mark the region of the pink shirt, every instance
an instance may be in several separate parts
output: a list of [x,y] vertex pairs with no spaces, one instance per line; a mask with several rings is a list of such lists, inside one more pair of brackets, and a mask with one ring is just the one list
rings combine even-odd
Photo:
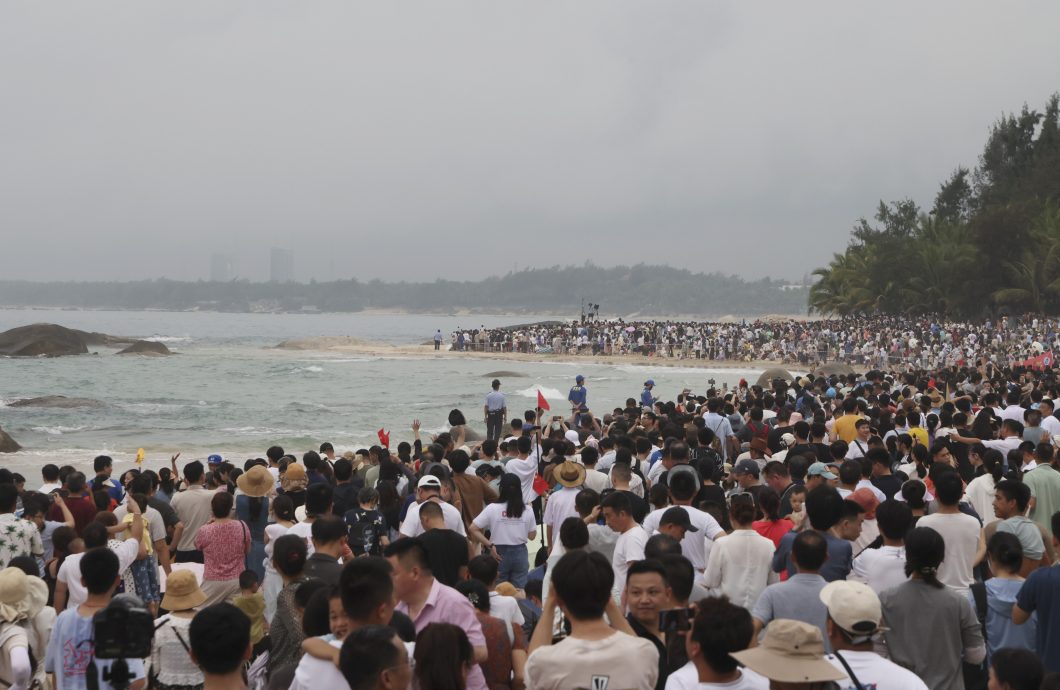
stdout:
[[[472,647],[486,647],[486,640],[472,604],[466,597],[454,589],[434,580],[433,584],[426,602],[418,615],[413,620],[417,634],[431,623],[448,623],[456,625],[465,631]],[[468,690],[489,690],[479,664],[475,664],[468,673],[467,684]],[[396,609],[409,615],[408,605],[404,602],[400,602]]]
[[204,568],[203,579],[214,581],[237,580],[244,569],[246,545],[250,544],[250,533],[245,524],[238,520],[232,520],[222,523],[211,523],[203,525],[196,534],[195,543],[196,548],[203,551],[204,559]]

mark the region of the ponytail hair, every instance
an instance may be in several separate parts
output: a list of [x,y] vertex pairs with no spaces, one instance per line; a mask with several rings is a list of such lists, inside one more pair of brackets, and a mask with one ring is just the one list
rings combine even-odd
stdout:
[[928,527],[919,527],[909,531],[905,541],[906,556],[905,573],[908,578],[914,576],[931,586],[940,589],[945,587],[938,579],[938,568],[942,563],[945,549],[944,540],[938,532]]
[[986,450],[981,456],[983,463],[984,470],[994,478],[995,484],[1003,479],[1004,462],[1004,458],[999,450],[991,448]]
[[1019,539],[1013,534],[999,531],[992,536],[987,545],[987,551],[992,565],[999,566],[1010,573],[1018,573],[1022,567],[1023,557],[1023,550]]

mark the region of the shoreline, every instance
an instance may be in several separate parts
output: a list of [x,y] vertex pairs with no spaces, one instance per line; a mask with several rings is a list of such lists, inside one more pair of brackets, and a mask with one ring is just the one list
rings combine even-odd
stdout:
[[277,348],[301,352],[326,352],[374,356],[403,359],[448,359],[457,358],[513,362],[590,364],[595,365],[629,365],[650,368],[697,368],[706,370],[717,369],[752,369],[763,370],[776,367],[788,368],[776,360],[722,360],[666,358],[637,355],[567,355],[506,352],[487,352],[443,350],[434,351],[433,345],[390,345],[383,343],[327,344],[324,339],[309,339],[317,342],[307,343],[304,347]]

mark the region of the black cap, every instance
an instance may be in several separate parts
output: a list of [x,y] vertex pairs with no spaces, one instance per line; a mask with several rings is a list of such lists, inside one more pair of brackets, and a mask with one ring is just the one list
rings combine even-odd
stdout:
[[688,531],[695,532],[700,531],[691,522],[687,511],[683,508],[679,506],[675,506],[667,509],[663,514],[660,521],[660,525],[670,524],[680,526],[684,528]]

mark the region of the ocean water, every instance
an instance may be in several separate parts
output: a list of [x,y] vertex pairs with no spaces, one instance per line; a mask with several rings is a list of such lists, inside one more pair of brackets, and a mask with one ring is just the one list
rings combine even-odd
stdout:
[[[499,326],[563,317],[532,315],[234,314],[198,312],[66,311],[0,309],[0,331],[29,323],[50,322],[84,330],[142,337],[166,343],[178,356],[166,357],[113,356],[116,350],[93,347],[97,355],[33,359],[0,358],[0,425],[25,448],[20,453],[0,455],[0,465],[24,474],[35,486],[42,463],[53,462],[91,469],[92,458],[101,453],[114,456],[118,470],[130,466],[138,448],[146,449],[146,467],[167,466],[170,455],[180,450],[182,461],[217,453],[239,464],[276,443],[297,455],[330,440],[339,452],[375,444],[377,429],[391,431],[391,444],[412,439],[411,420],[421,419],[423,437],[447,429],[446,417],[452,408],[462,408],[472,428],[485,432],[480,413],[494,370],[518,372],[520,377],[501,377],[510,415],[534,407],[538,389],[550,400],[556,413],[567,412],[565,398],[576,374],[586,375],[590,406],[599,413],[624,404],[625,398],[638,396],[645,378],[655,379],[660,396],[671,399],[683,388],[705,391],[708,377],[733,385],[740,377],[757,377],[759,369],[707,369],[610,364],[498,361],[469,355],[398,357],[359,356],[346,353],[275,350],[270,347],[289,338],[342,335],[399,345],[416,345],[429,340],[437,327],[446,333],[458,327]],[[12,400],[47,395],[91,398],[103,403],[101,407],[70,409],[8,407]]]

